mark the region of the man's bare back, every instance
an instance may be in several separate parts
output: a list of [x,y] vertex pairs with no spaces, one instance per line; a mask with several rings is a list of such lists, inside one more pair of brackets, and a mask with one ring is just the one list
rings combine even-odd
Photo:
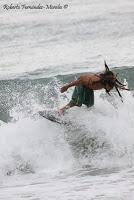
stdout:
[[92,75],[90,74],[86,75],[79,76],[81,77],[79,79],[68,84],[62,87],[60,91],[61,91],[61,93],[65,92],[67,89],[73,86],[77,86],[82,85],[89,88],[89,89],[96,90],[105,89],[103,88],[107,89],[109,92],[112,88],[113,90],[113,87],[110,87],[107,83],[106,88],[105,87],[101,80],[102,79],[99,75],[95,74]]

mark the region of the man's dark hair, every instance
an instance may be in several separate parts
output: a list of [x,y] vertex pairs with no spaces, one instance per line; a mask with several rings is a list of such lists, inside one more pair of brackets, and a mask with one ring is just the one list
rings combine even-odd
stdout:
[[[110,71],[108,66],[104,60],[105,68],[105,72],[100,74],[100,75],[102,79],[102,84],[103,82],[104,86],[105,89],[107,84],[111,87],[113,88],[114,86],[116,90],[121,98],[123,97],[121,95],[118,88],[128,90],[130,89],[126,89],[124,84],[121,83],[117,78],[117,73],[116,75],[111,71]],[[110,95],[108,90],[106,88],[106,92]]]
[[[100,74],[102,83],[103,83],[104,87],[105,89],[107,84],[108,85],[113,88],[115,85],[115,76],[113,72],[111,71],[105,71],[105,72]],[[108,90],[106,88],[106,92],[109,94]]]

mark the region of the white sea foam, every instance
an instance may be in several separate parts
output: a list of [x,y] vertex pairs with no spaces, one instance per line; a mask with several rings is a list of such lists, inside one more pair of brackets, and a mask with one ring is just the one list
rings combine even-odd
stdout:
[[[113,105],[105,99],[102,99],[96,94],[96,104],[94,108],[87,110],[73,108],[66,117],[74,123],[69,129],[64,130],[64,128],[49,121],[44,119],[25,119],[25,115],[20,118],[16,123],[3,124],[0,128],[1,129],[0,138],[0,154],[1,176],[4,170],[4,173],[15,173],[19,171],[31,171],[35,172],[39,170],[61,170],[72,165],[73,161],[77,159],[71,155],[77,153],[72,151],[69,145],[73,142],[78,145],[76,150],[79,150],[81,142],[84,147],[85,144],[89,148],[83,156],[79,155],[78,161],[84,164],[92,165],[95,167],[102,167],[133,166],[134,149],[133,148],[134,141],[133,130],[134,130],[133,121],[134,116],[132,110],[134,105],[132,104],[133,100],[132,94],[128,93],[124,95],[124,103],[116,100]],[[101,144],[92,158],[92,145],[85,141],[93,137],[97,138],[97,145]],[[103,142],[106,144],[106,148],[100,147]],[[84,137],[85,139],[80,142],[80,138]],[[83,162],[85,158],[85,163]]]
[[[36,117],[35,119],[25,118],[21,118],[15,123],[3,124],[0,128],[0,169],[1,183],[3,187],[0,194],[1,198],[6,196],[7,199],[13,199],[16,190],[17,199],[19,199],[26,195],[34,197],[36,196],[41,198],[54,199],[53,195],[59,198],[64,195],[64,199],[73,198],[71,199],[76,199],[77,195],[74,188],[77,188],[79,197],[85,198],[84,194],[93,198],[97,195],[103,195],[104,199],[114,197],[119,200],[124,195],[128,194],[129,200],[133,197],[128,193],[131,189],[131,176],[134,165],[133,158],[134,160],[134,138],[133,133],[134,127],[133,118],[133,98],[131,92],[123,92],[124,102],[123,104],[118,97],[115,98],[113,92],[113,105],[109,102],[102,93],[97,93],[96,98],[95,107],[88,110],[84,108],[75,108],[70,111],[67,116],[67,119],[72,120],[73,125],[67,127],[63,127],[47,120]],[[120,187],[121,192],[116,196],[117,192],[117,187]],[[91,138],[96,138],[95,142],[91,143]],[[8,187],[8,193],[10,197],[5,193],[7,189]],[[130,182],[127,188],[126,185]],[[10,188],[12,184],[14,187]],[[73,183],[74,187],[70,184]],[[106,191],[110,189],[108,193]],[[88,188],[90,188],[91,193]]]
[[0,138],[0,176],[28,173],[37,173],[37,171],[41,172],[46,172],[51,174],[66,169],[71,166],[72,162],[72,155],[67,143],[65,143],[63,133],[60,128],[53,124],[53,125],[49,122],[44,119],[41,119],[37,121],[32,120],[28,119],[24,119],[15,123],[11,123],[7,125],[0,126],[1,131]]

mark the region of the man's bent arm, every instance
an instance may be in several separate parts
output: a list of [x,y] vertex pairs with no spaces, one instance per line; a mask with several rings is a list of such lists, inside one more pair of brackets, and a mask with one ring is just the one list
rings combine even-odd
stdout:
[[65,85],[65,86],[62,87],[60,91],[61,91],[61,93],[65,92],[67,89],[73,86],[78,86],[82,84],[82,82],[79,78],[79,80],[77,80]]

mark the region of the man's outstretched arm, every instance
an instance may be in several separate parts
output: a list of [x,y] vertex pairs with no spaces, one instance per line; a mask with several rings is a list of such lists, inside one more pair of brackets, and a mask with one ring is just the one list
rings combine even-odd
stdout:
[[65,85],[60,89],[61,93],[65,92],[66,90],[67,92],[67,89],[73,86],[78,86],[82,84],[81,80],[79,80],[81,79],[77,80]]

